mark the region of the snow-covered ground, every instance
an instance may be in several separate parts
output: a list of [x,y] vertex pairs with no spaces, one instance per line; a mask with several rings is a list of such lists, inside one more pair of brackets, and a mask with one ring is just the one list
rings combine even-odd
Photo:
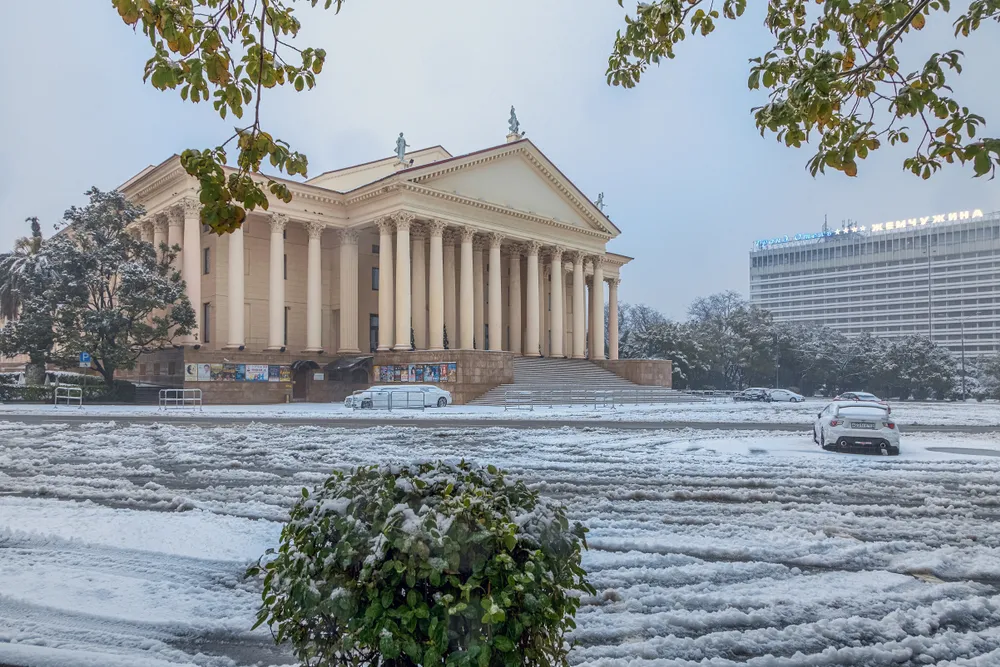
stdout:
[[[205,406],[203,410],[191,409],[159,410],[156,406],[96,405],[76,407],[16,404],[0,405],[0,416],[33,415],[57,415],[111,417],[161,416],[165,421],[178,416],[207,416],[280,419],[438,419],[452,417],[462,419],[493,420],[538,420],[661,421],[728,423],[801,423],[810,427],[815,416],[829,401],[811,399],[803,403],[785,404],[735,403],[731,401],[677,403],[664,405],[628,405],[615,407],[573,406],[538,407],[533,410],[518,409],[506,411],[501,407],[477,406],[451,406],[445,409],[409,410],[351,410],[340,404],[297,403],[293,404]],[[901,402],[893,405],[893,417],[902,425],[957,426],[1000,426],[1000,402]]]
[[263,630],[249,631],[259,597],[255,584],[241,578],[244,567],[277,541],[281,521],[302,487],[315,485],[335,466],[461,457],[502,466],[564,503],[592,529],[585,565],[599,594],[581,607],[570,662],[597,666],[664,667],[813,667],[817,665],[960,665],[988,667],[1000,664],[1000,458],[956,456],[930,448],[963,447],[1000,451],[1000,435],[914,434],[904,437],[904,453],[896,459],[823,453],[802,434],[702,430],[639,432],[592,429],[514,430],[497,427],[453,430],[392,428],[333,430],[310,426],[50,425],[0,424],[0,663],[65,667],[226,666],[292,663]]

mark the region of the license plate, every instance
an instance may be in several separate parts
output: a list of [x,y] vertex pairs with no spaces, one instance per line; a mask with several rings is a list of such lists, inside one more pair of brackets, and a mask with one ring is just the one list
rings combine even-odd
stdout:
[[851,422],[851,428],[856,429],[862,429],[875,430],[875,423],[859,422]]

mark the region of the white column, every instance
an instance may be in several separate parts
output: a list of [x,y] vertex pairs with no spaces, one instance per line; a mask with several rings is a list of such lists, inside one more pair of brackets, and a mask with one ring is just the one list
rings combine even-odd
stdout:
[[411,234],[411,248],[412,252],[411,279],[412,327],[414,331],[415,349],[420,350],[427,350],[427,266],[424,234],[420,231],[414,230]]
[[443,245],[444,223],[440,221],[432,221],[429,226],[430,241],[429,246],[428,334],[428,348],[432,350],[444,350],[444,274]]
[[[182,210],[178,208],[173,208],[168,213],[168,228],[167,243],[171,249],[182,246],[183,240],[184,215]],[[181,272],[183,264],[183,251],[178,251],[172,264],[173,269]]]
[[393,237],[394,225],[390,217],[386,216],[375,220],[380,233],[379,260],[379,297],[378,316],[379,320],[378,339],[378,351],[390,351],[394,345],[394,300]]
[[201,224],[200,219],[201,203],[195,199],[184,199],[181,205],[184,220],[182,266],[188,298],[195,312],[196,326],[192,333],[185,341],[189,344],[201,344],[202,317],[203,311],[201,292],[201,259],[202,255],[201,244]]
[[485,305],[483,263],[482,247],[474,242],[473,253],[473,288],[474,338],[475,348],[481,350],[485,349],[484,341],[485,327],[484,307]]
[[521,294],[522,288],[520,268],[520,247],[514,247],[509,258],[510,282],[510,298],[508,319],[510,328],[510,350],[516,354],[522,354],[522,305]]
[[551,342],[550,357],[564,357],[564,298],[562,259],[563,248],[557,247],[552,249],[550,265],[552,303],[551,310]]
[[489,322],[490,332],[488,349],[492,351],[502,350],[503,332],[503,323],[502,312],[503,308],[502,285],[502,270],[501,247],[504,236],[493,232],[490,236],[489,265]]
[[307,275],[307,342],[305,351],[312,352],[322,352],[322,280],[321,261],[322,257],[321,242],[322,233],[325,226],[321,223],[315,222],[309,222],[306,226],[308,234]]
[[468,350],[474,348],[474,341],[475,322],[474,313],[474,252],[473,247],[474,231],[467,227],[462,229],[461,236],[461,249],[460,264],[461,278],[459,282],[460,290],[460,344],[458,348]]
[[534,357],[539,355],[539,337],[540,333],[539,318],[540,311],[539,300],[540,289],[539,284],[538,255],[540,244],[532,241],[527,243],[526,284],[526,323],[524,349],[525,356]]
[[582,252],[576,252],[573,265],[573,358],[585,359],[585,300],[584,289],[585,283],[583,261],[583,256]]
[[359,264],[358,259],[358,244],[359,234],[357,230],[351,229],[345,229],[340,232],[340,268],[339,272],[340,308],[340,346],[338,352],[343,353],[360,354],[358,337],[359,327],[358,308],[359,304],[358,275]]
[[572,356],[573,344],[573,336],[570,325],[572,321],[572,311],[573,291],[572,284],[567,276],[572,273],[573,265],[564,263],[563,270],[563,316],[564,330],[563,343],[564,357],[568,358]]
[[619,342],[618,319],[618,286],[620,283],[620,278],[613,278],[609,283],[609,307],[608,334],[609,360],[617,360],[619,357]]
[[545,339],[547,330],[546,325],[546,280],[543,261],[540,257],[539,264],[538,293],[538,305],[539,353],[544,356],[546,353],[546,343]]
[[244,241],[242,227],[238,227],[229,234],[228,239],[228,326],[227,348],[241,348],[245,346],[244,315]]
[[160,247],[167,242],[168,225],[167,216],[163,214],[158,214],[153,223],[153,242],[156,252],[157,260],[162,259],[163,255]]
[[594,340],[594,333],[592,323],[594,319],[595,292],[592,280],[587,285],[586,301],[587,305],[587,316],[585,320],[587,328],[587,356],[591,359],[596,359]]
[[283,349],[285,345],[285,336],[284,327],[286,300],[285,296],[284,235],[288,219],[287,215],[279,214],[270,214],[269,280],[268,310],[269,314],[268,350],[275,351]]
[[603,264],[604,260],[602,256],[596,256],[593,261],[594,269],[592,286],[593,302],[593,315],[591,327],[593,332],[592,337],[592,344],[591,359],[605,359],[604,330],[604,275]]
[[455,245],[453,235],[446,233],[443,240],[443,289],[444,327],[447,332],[449,347],[456,350],[459,346],[459,335],[457,311]]
[[410,226],[414,217],[411,213],[403,211],[395,213],[392,217],[396,224],[396,322],[396,342],[394,350],[410,350],[410,335],[412,323],[411,316],[411,297],[410,280],[411,276],[410,255]]
[[147,243],[154,244],[154,224],[152,220],[147,219],[140,223],[141,237],[142,240]]

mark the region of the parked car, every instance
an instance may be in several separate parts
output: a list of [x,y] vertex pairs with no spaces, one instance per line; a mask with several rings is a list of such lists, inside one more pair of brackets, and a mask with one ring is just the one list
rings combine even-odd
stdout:
[[768,402],[771,400],[767,389],[761,388],[749,388],[733,395],[733,400],[737,402]]
[[818,414],[813,427],[813,440],[826,450],[861,453],[880,453],[890,455],[899,455],[900,435],[899,430],[889,414],[888,407],[869,401],[834,401]]
[[805,400],[804,396],[786,389],[773,389],[768,391],[771,401],[777,402],[802,402]]
[[848,391],[837,396],[832,400],[837,401],[872,402],[877,403],[886,407],[891,414],[891,407],[888,402],[868,392]]
[[451,393],[433,385],[395,385],[393,386],[374,386],[366,390],[356,392],[346,398],[344,403],[347,408],[376,409],[426,407],[445,407],[453,402]]

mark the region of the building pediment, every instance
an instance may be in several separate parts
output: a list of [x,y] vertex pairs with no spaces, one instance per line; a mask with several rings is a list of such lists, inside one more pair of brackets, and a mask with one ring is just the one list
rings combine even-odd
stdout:
[[555,220],[561,223],[584,230],[593,230],[616,237],[619,232],[591,201],[585,196],[529,141],[523,140],[514,143],[402,172],[400,176],[427,188],[493,204],[500,207]]

